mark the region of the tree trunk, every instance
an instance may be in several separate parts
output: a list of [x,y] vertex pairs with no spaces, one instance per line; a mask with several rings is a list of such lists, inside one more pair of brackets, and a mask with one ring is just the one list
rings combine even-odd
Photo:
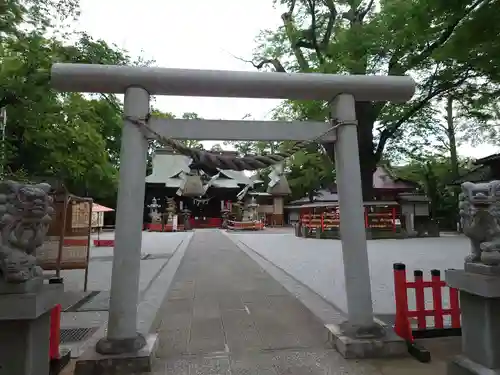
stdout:
[[311,191],[308,192],[308,198],[310,203],[313,203],[314,201],[315,196],[315,192],[311,190]]
[[[457,148],[456,136],[454,124],[453,113],[453,97],[449,96],[447,99],[446,111],[447,129],[446,133],[448,138],[450,150],[450,159],[452,176],[452,180],[456,180],[460,177],[459,168]],[[453,187],[453,200],[454,204],[453,215],[455,221],[460,222],[458,218],[459,213],[458,211],[459,199],[458,197],[461,190],[457,187]]]
[[430,200],[430,216],[432,219],[436,219],[438,210],[440,197],[438,192],[436,176],[432,165],[429,161],[425,165],[425,176],[424,174],[426,190],[427,195]]
[[[373,175],[379,161],[374,152],[373,131],[373,126],[377,116],[374,110],[374,105],[370,102],[356,102],[356,114],[358,122],[358,141],[362,184],[363,200],[368,201],[373,199],[374,192],[373,187]],[[310,71],[309,63],[297,42],[297,32],[292,15],[294,6],[293,4],[290,10],[282,15],[285,31],[291,46],[292,51],[300,68],[301,73]],[[367,51],[365,45],[361,45],[351,54],[356,57],[351,59],[357,63],[349,69],[351,74],[366,74],[368,65]],[[320,56],[318,48],[326,50],[329,42],[329,36],[325,44],[320,46],[313,40],[309,41],[314,45],[320,64],[320,71],[325,71]],[[336,18],[337,14],[335,7],[334,2],[330,0],[326,4],[329,8],[331,13],[332,21]],[[333,145],[325,145],[325,148],[332,161],[334,160]],[[351,27],[361,27],[362,18],[351,19]],[[284,68],[277,69],[275,64],[276,71],[284,71]]]
[[[356,102],[356,116],[358,123],[357,131],[358,139],[358,150],[360,162],[360,166],[363,200],[370,201],[374,199],[373,179],[373,175],[377,167],[379,161],[374,152],[373,126],[374,122],[373,109],[372,104],[368,102]],[[323,144],[325,149],[332,162],[335,162],[334,153],[334,144]],[[332,117],[336,117],[334,113]]]
[[379,160],[376,160],[374,153],[373,125],[374,123],[372,103],[367,102],[356,102],[356,113],[358,124],[358,141],[360,164],[362,186],[363,200],[368,201],[373,200],[374,196],[373,179],[373,175],[377,167]]
[[447,113],[446,117],[447,123],[447,134],[449,142],[450,148],[450,157],[452,177],[455,181],[459,176],[459,166],[458,161],[457,146],[455,130],[453,116],[453,99],[450,95],[447,100],[447,104],[446,109]]

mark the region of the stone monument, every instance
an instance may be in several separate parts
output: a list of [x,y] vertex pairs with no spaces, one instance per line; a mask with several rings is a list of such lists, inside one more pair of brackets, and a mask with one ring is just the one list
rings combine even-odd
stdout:
[[231,208],[232,210],[230,214],[230,216],[233,216],[235,221],[242,221],[243,219],[244,208],[242,202],[240,201],[238,201],[233,203]]
[[176,204],[174,198],[168,198],[169,197],[166,198],[167,202],[166,206],[165,211],[167,218],[166,224],[170,224],[170,226],[173,222],[173,216],[175,215],[176,211]]
[[462,184],[462,192],[460,196],[460,215],[465,235],[470,238],[471,252],[465,259],[464,270],[446,270],[446,280],[449,286],[459,290],[462,319],[462,354],[454,358],[448,365],[448,375],[483,374],[500,374],[500,312],[500,185],[500,181],[493,182],[476,184],[468,182]]
[[151,217],[151,222],[154,223],[161,223],[162,219],[161,215],[158,211],[159,208],[161,208],[161,205],[159,205],[157,200],[154,196],[150,205],[148,205],[148,207],[150,210],[149,216]]
[[226,208],[225,208],[221,210],[222,224],[222,226],[221,224],[222,229],[227,229],[229,225],[229,218],[230,210]]
[[183,218],[184,230],[190,230],[191,228],[190,219],[191,215],[191,211],[189,209],[185,208],[181,210],[181,213]]
[[258,205],[254,196],[253,195],[250,201],[250,202],[245,205],[242,222],[243,221],[257,221],[258,219],[257,207],[259,206],[259,203]]
[[0,346],[0,374],[33,375],[49,375],[49,348],[50,314],[62,292],[64,287],[60,284],[44,285],[43,272],[36,262],[36,252],[43,244],[54,211],[51,198],[48,194],[51,186],[47,184],[28,185],[10,181],[0,181]]

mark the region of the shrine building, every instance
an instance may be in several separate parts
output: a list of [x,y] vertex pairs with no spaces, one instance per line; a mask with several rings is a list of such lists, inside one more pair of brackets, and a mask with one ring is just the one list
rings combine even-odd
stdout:
[[[417,193],[418,185],[414,182],[396,177],[386,166],[380,166],[374,171],[373,179],[374,200],[364,202],[366,229],[385,230],[391,232],[396,232],[403,228],[407,234],[429,233],[432,222],[430,218],[429,205],[429,199],[424,195]],[[301,221],[301,215],[321,214],[323,212],[335,212],[338,208],[338,196],[336,186],[334,183],[329,189],[320,189],[311,201],[308,196],[291,202],[285,206],[286,220],[291,224]]]
[[[191,159],[168,148],[161,148],[154,151],[152,158],[152,172],[145,178],[146,185],[143,221],[147,227],[152,225],[151,210],[152,202],[157,208],[158,213],[165,214],[168,210],[168,203],[167,198],[172,198],[175,202],[175,214],[179,215],[186,210],[190,211],[189,217],[190,228],[217,228],[222,226],[222,210],[231,210],[233,204],[239,200],[243,202],[248,201],[252,196],[257,198],[259,217],[269,225],[283,225],[283,196],[289,194],[289,189],[284,194],[271,192],[257,194],[256,189],[262,186],[263,181],[254,176],[248,176],[242,171],[212,169],[204,165],[191,165]],[[193,196],[182,192],[186,177],[191,172],[200,177],[202,183],[206,191],[200,196]],[[236,156],[236,152],[230,151],[221,151],[222,154]]]
[[474,167],[471,170],[454,181],[453,181],[451,185],[460,185],[464,182],[484,183],[489,182],[495,180],[500,180],[500,154],[493,154],[486,157],[478,159],[473,162]]

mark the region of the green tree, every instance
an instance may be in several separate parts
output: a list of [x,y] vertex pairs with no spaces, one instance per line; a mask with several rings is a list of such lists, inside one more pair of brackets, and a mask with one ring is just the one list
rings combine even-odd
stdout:
[[223,149],[222,146],[218,143],[214,144],[211,148],[210,151],[216,152],[220,152],[224,150]]
[[[280,0],[279,4],[288,10],[282,15],[283,25],[278,30],[263,31],[254,59],[254,66],[259,69],[269,66],[277,72],[293,71],[350,74],[383,74],[394,75],[411,74],[417,79],[418,89],[414,99],[404,105],[380,103],[357,102],[356,109],[358,123],[358,136],[364,196],[368,198],[372,196],[373,173],[382,156],[386,146],[420,110],[433,100],[480,78],[486,80],[491,78],[485,68],[476,69],[459,49],[476,48],[478,39],[464,37],[476,27],[488,28],[489,35],[497,35],[500,22],[483,24],[476,22],[486,15],[499,17],[495,10],[498,5],[498,0],[457,1],[453,2],[419,0],[410,2],[403,0],[382,0],[376,5],[374,1],[294,0]],[[279,109],[279,116],[288,118],[326,120],[328,116],[328,109],[323,103],[288,101]],[[329,146],[328,153],[333,158],[333,149]],[[480,48],[486,48],[483,42]]]
[[[457,193],[454,186],[450,185],[453,180],[453,174],[451,170],[452,163],[450,158],[435,156],[428,156],[417,160],[413,160],[406,164],[401,166],[392,166],[391,168],[400,178],[404,178],[418,183],[420,192],[427,195],[430,200],[431,216],[439,221],[441,228],[451,229],[455,229],[458,218],[457,213]],[[462,174],[467,172],[469,164],[468,160],[459,160],[459,172]]]
[[[134,64],[133,60],[124,52],[101,41],[96,41],[85,34],[70,34],[77,39],[72,44],[64,34],[61,21],[78,15],[75,1],[43,1],[7,2],[0,20],[0,106],[6,108],[8,114],[5,141],[6,157],[3,161],[6,169],[15,175],[54,177],[62,181],[75,194],[92,196],[98,199],[112,198],[115,194],[122,119],[120,101],[113,95],[102,95],[86,96],[74,93],[59,93],[51,88],[49,80],[49,69],[54,62],[71,62],[121,64]],[[52,14],[58,14],[58,20]],[[5,21],[10,17],[12,22]]]
[[288,165],[288,180],[292,194],[291,199],[298,199],[306,197],[312,202],[320,189],[330,188],[335,181],[335,172],[333,164],[324,154],[314,151],[303,150],[296,153],[291,159]]

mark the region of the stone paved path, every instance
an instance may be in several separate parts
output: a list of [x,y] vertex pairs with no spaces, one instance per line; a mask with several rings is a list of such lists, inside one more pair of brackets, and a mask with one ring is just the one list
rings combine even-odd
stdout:
[[173,285],[162,308],[159,330],[160,340],[155,375],[232,374],[292,375],[341,374],[381,374],[373,364],[345,360],[326,344],[326,332],[321,322],[316,317],[258,265],[217,230],[204,230],[196,232],[175,277]]

